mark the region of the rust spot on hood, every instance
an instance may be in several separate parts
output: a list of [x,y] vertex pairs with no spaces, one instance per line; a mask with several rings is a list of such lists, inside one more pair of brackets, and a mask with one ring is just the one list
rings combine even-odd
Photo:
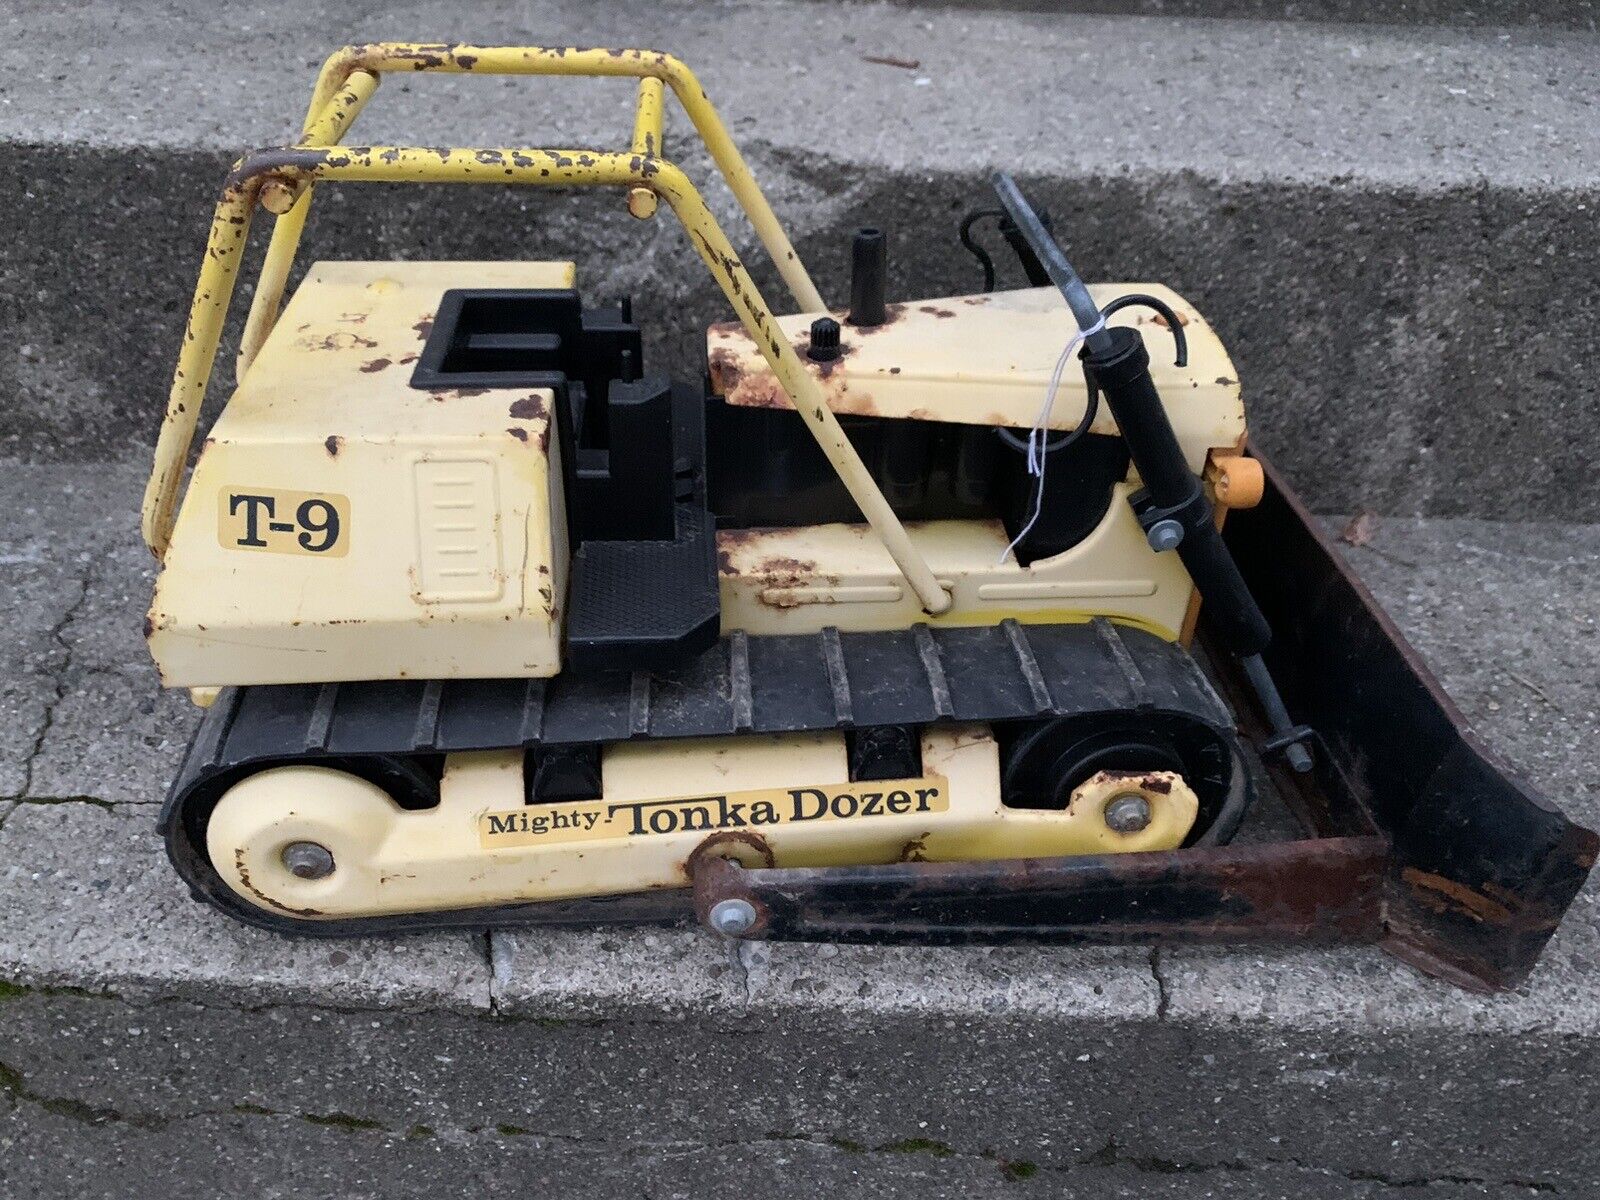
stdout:
[[1107,770],[1100,773],[1106,778],[1113,779],[1158,795],[1170,794],[1172,786],[1171,780],[1161,773]]
[[864,336],[870,335],[875,332],[895,323],[903,317],[908,309],[908,305],[904,303],[894,303],[885,305],[885,318],[881,323],[874,325],[858,325],[849,320],[847,315],[837,317],[843,325]]
[[817,564],[813,561],[801,560],[786,556],[772,556],[761,561],[750,573],[767,579],[777,586],[793,586],[816,576]]
[[[719,572],[723,575],[734,578],[752,578],[772,587],[793,587],[818,578],[818,566],[816,562],[779,554],[759,555],[764,543],[774,531],[766,528],[721,530],[717,535]],[[757,560],[749,565],[741,565],[737,557],[742,550]]]
[[537,392],[518,399],[511,404],[508,411],[510,416],[517,419],[530,420],[539,420],[547,417],[548,411],[544,397]]
[[708,359],[708,366],[713,388],[719,395],[728,396],[737,388],[743,376],[743,370],[740,364],[740,357],[736,350],[719,346],[710,352]]
[[776,409],[793,409],[793,402],[773,373],[762,364],[762,369],[746,373],[738,362],[723,362],[720,377],[713,366],[713,379],[728,402],[737,406]]
[[786,609],[798,606],[802,601],[795,593],[814,585],[832,586],[838,583],[839,577],[820,573],[816,563],[783,556],[772,556],[762,560],[744,574],[760,582],[761,588],[757,598],[760,603],[771,608]]
[[719,530],[717,536],[718,545],[726,552],[731,553],[751,547],[758,547],[776,531],[773,527],[754,527]]
[[[719,347],[710,354],[708,362],[714,390],[731,404],[742,407],[777,409],[794,409],[794,402],[765,361],[747,370],[744,359],[737,351]],[[828,408],[837,413],[857,415],[877,415],[877,407],[870,393],[852,389],[852,381],[839,367],[855,347],[846,347],[840,359],[824,363],[814,362],[805,355],[809,344],[802,342],[794,348],[820,386]]]
[[1172,789],[1172,781],[1165,772],[1153,771],[1132,771],[1105,769],[1096,773],[1091,779],[1104,781],[1125,787],[1132,791],[1142,791],[1157,795],[1169,795]]
[[326,452],[331,457],[337,457],[343,444],[343,437],[336,435],[329,435],[325,440],[324,444]]
[[308,336],[296,340],[294,344],[296,348],[311,351],[336,351],[360,348],[369,349],[377,347],[378,342],[350,331],[337,331],[320,337]]
[[359,369],[363,373],[375,373],[384,369],[392,365],[391,360],[385,357],[378,357],[363,363]]

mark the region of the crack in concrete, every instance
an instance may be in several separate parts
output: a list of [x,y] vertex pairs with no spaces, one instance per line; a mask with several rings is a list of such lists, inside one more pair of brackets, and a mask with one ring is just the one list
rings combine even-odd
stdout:
[[[1452,1173],[1405,1175],[1320,1165],[1292,1157],[1245,1160],[1187,1161],[1127,1153],[1113,1137],[1099,1150],[1056,1164],[1004,1156],[993,1148],[965,1149],[919,1136],[870,1146],[845,1138],[814,1133],[789,1134],[770,1131],[759,1136],[720,1140],[627,1141],[628,1153],[709,1151],[765,1145],[802,1143],[842,1154],[868,1156],[913,1156],[990,1163],[1009,1181],[1020,1182],[1041,1173],[1067,1176],[1086,1168],[1118,1167],[1149,1175],[1240,1173],[1284,1167],[1397,1190],[1414,1190],[1442,1184],[1485,1187],[1514,1187],[1545,1195],[1563,1195],[1564,1189],[1552,1183],[1519,1177],[1498,1178]],[[604,1139],[536,1130],[510,1123],[440,1127],[418,1123],[399,1125],[338,1110],[318,1112],[277,1109],[242,1101],[225,1108],[197,1109],[174,1114],[126,1113],[111,1105],[94,1104],[72,1097],[49,1096],[34,1090],[20,1071],[0,1061],[0,1092],[16,1107],[27,1105],[88,1125],[116,1124],[156,1132],[184,1122],[218,1118],[261,1118],[277,1121],[298,1121],[355,1135],[366,1133],[409,1140],[430,1139],[441,1135],[525,1138],[541,1142],[581,1147],[613,1145]]]
[[502,944],[494,929],[486,929],[482,931],[485,959],[488,970],[486,989],[486,1007],[489,1014],[500,1015],[501,993],[503,987],[510,977],[512,966],[511,958],[512,946]]
[[[647,1017],[634,1012],[622,1018],[593,1015],[545,1015],[520,1011],[507,1003],[502,987],[509,979],[512,963],[510,950],[498,939],[491,943],[494,976],[489,987],[492,1004],[454,1003],[443,997],[389,998],[377,995],[368,1003],[339,1004],[286,995],[253,1002],[218,997],[209,983],[194,993],[179,991],[162,993],[140,982],[131,992],[120,992],[111,987],[83,988],[67,983],[53,983],[43,976],[0,978],[0,1003],[30,995],[65,996],[116,1003],[142,1013],[177,1007],[222,1013],[256,1015],[287,1012],[363,1018],[447,1016],[486,1021],[522,1023],[549,1028],[616,1025],[676,1028],[682,1023],[674,1016]],[[723,1036],[731,1038],[754,1035],[730,1029]],[[268,985],[257,982],[251,986],[257,991]]]
[[736,977],[746,1006],[751,1002],[751,990],[749,972],[743,953],[744,943],[736,939],[728,939],[726,948],[729,964]]
[[1157,991],[1156,1021],[1163,1022],[1167,1020],[1171,999],[1169,985],[1162,968],[1160,946],[1151,946],[1149,950],[1148,963]]
[[71,669],[76,647],[66,639],[66,631],[77,619],[88,599],[95,572],[95,559],[90,557],[79,577],[77,594],[46,636],[62,648],[61,663],[52,676],[54,694],[46,700],[42,717],[31,748],[23,761],[23,783],[17,795],[8,799],[23,800],[31,795],[36,761],[43,752],[45,743],[54,724],[56,711],[67,696],[67,674]]
[[[1219,1172],[1241,1173],[1264,1168],[1285,1167],[1322,1174],[1352,1182],[1364,1182],[1398,1190],[1423,1188],[1439,1184],[1454,1184],[1468,1186],[1518,1187],[1542,1194],[1560,1195],[1564,1190],[1551,1183],[1518,1177],[1500,1178],[1445,1173],[1441,1174],[1395,1175],[1383,1172],[1325,1166],[1294,1157],[1266,1158],[1253,1162],[1236,1159],[1208,1161],[1187,1161],[1126,1153],[1113,1137],[1099,1150],[1076,1161],[1079,1166],[1123,1167],[1150,1174],[1201,1174]],[[1044,1170],[1059,1170],[1048,1166]]]
[[107,811],[113,811],[121,805],[146,805],[160,802],[138,801],[114,801],[86,795],[64,796],[45,796],[22,795],[9,798],[16,805],[54,806],[59,805],[86,804]]
[[[1349,1170],[1332,1173],[1353,1182],[1372,1182],[1382,1187],[1400,1190],[1422,1189],[1441,1184],[1484,1187],[1515,1187],[1539,1194],[1556,1195],[1566,1194],[1564,1189],[1549,1183],[1519,1177],[1497,1178],[1454,1174],[1399,1176],[1373,1171]],[[1301,1169],[1322,1169],[1307,1167],[1296,1160],[1284,1160]]]
[[748,1009],[765,983],[769,968],[771,953],[765,943],[738,939],[729,939],[729,959],[738,979],[742,993],[744,1007]]
[[146,800],[123,799],[113,800],[87,795],[63,796],[13,795],[0,798],[0,831],[4,830],[8,818],[23,806],[51,806],[83,804],[115,813],[122,809],[145,810],[157,808],[164,802],[161,798]]
[[108,1106],[91,1105],[75,1098],[47,1096],[32,1089],[22,1073],[4,1062],[0,1062],[0,1093],[4,1093],[16,1106],[31,1104],[53,1114],[84,1123],[98,1125],[110,1123],[126,1124],[149,1130],[160,1130],[183,1118],[145,1115],[130,1116]]
[[[310,1001],[301,997],[264,1000],[258,1003],[235,1002],[189,993],[147,994],[119,992],[110,987],[84,988],[68,983],[52,983],[35,976],[33,980],[0,977],[0,1002],[17,1000],[26,996],[66,997],[109,1002],[143,1013],[178,1007],[205,1011],[255,1015],[286,1012],[321,1014],[340,1017],[372,1018],[376,1015],[412,1016],[441,1014],[472,1019],[490,1017],[488,1009],[472,1005],[462,1007],[443,1003],[436,997],[397,1000],[375,997],[369,1005],[346,1005]],[[516,1014],[500,1014],[500,1019],[524,1020]]]

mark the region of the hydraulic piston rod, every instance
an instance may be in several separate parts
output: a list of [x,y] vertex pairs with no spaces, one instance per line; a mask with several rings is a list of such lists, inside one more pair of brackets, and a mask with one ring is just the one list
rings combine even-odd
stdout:
[[1313,764],[1304,742],[1310,731],[1294,725],[1260,656],[1271,642],[1272,631],[1223,541],[1199,479],[1189,470],[1149,369],[1149,356],[1140,333],[1131,327],[1106,328],[1101,311],[1051,233],[1008,174],[996,173],[992,182],[1004,208],[1061,293],[1085,341],[1083,358],[1096,386],[1101,389],[1150,499],[1139,515],[1155,550],[1175,549],[1207,605],[1208,618],[1227,647],[1240,658],[1272,729],[1271,749],[1282,749],[1295,771],[1308,772]]

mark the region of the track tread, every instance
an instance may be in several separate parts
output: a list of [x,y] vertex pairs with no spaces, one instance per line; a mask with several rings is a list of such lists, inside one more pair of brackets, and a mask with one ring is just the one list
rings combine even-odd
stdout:
[[920,624],[906,630],[849,634],[830,627],[815,634],[751,637],[737,631],[694,660],[672,670],[568,673],[546,680],[380,681],[226,688],[205,717],[164,806],[161,824],[174,865],[198,896],[253,924],[327,935],[448,927],[682,919],[682,904],[623,898],[310,923],[268,913],[242,902],[216,875],[205,853],[203,831],[211,806],[227,787],[252,771],[290,763],[348,764],[376,758],[425,760],[463,751],[952,722],[1004,723],[1122,711],[1177,713],[1205,725],[1228,744],[1236,744],[1233,717],[1187,651],[1152,634],[1098,618],[1086,624],[941,628]]

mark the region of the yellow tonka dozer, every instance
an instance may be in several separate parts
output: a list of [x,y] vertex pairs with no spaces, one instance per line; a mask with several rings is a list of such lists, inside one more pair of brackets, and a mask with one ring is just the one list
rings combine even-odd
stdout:
[[[228,176],[217,206],[144,506],[144,535],[161,564],[146,631],[162,679],[208,708],[161,817],[172,860],[198,899],[266,928],[330,935],[444,926],[701,919],[728,937],[926,943],[1304,938],[1375,941],[1465,986],[1508,987],[1527,973],[1593,861],[1597,840],[1504,774],[1248,441],[1238,376],[1216,332],[1185,299],[1156,284],[1086,286],[1010,177],[960,231],[990,276],[982,293],[889,303],[883,234],[856,232],[849,309],[825,305],[694,75],[670,55],[640,51],[385,44],[341,49],[323,67],[299,144],[246,155]],[[283,298],[316,187],[366,181],[619,188],[638,218],[669,206],[734,310],[706,333],[708,386],[649,372],[631,305],[585,306],[571,262],[320,262]],[[341,145],[386,71],[627,77],[638,81],[632,144],[621,151]],[[776,317],[692,182],[662,151],[667,91],[676,96],[791,293],[795,314]],[[228,398],[181,485],[256,207],[277,215]],[[1261,788],[1301,819],[1301,838],[1228,845]],[[1001,292],[975,231],[988,219],[1012,246],[1031,286]]]

